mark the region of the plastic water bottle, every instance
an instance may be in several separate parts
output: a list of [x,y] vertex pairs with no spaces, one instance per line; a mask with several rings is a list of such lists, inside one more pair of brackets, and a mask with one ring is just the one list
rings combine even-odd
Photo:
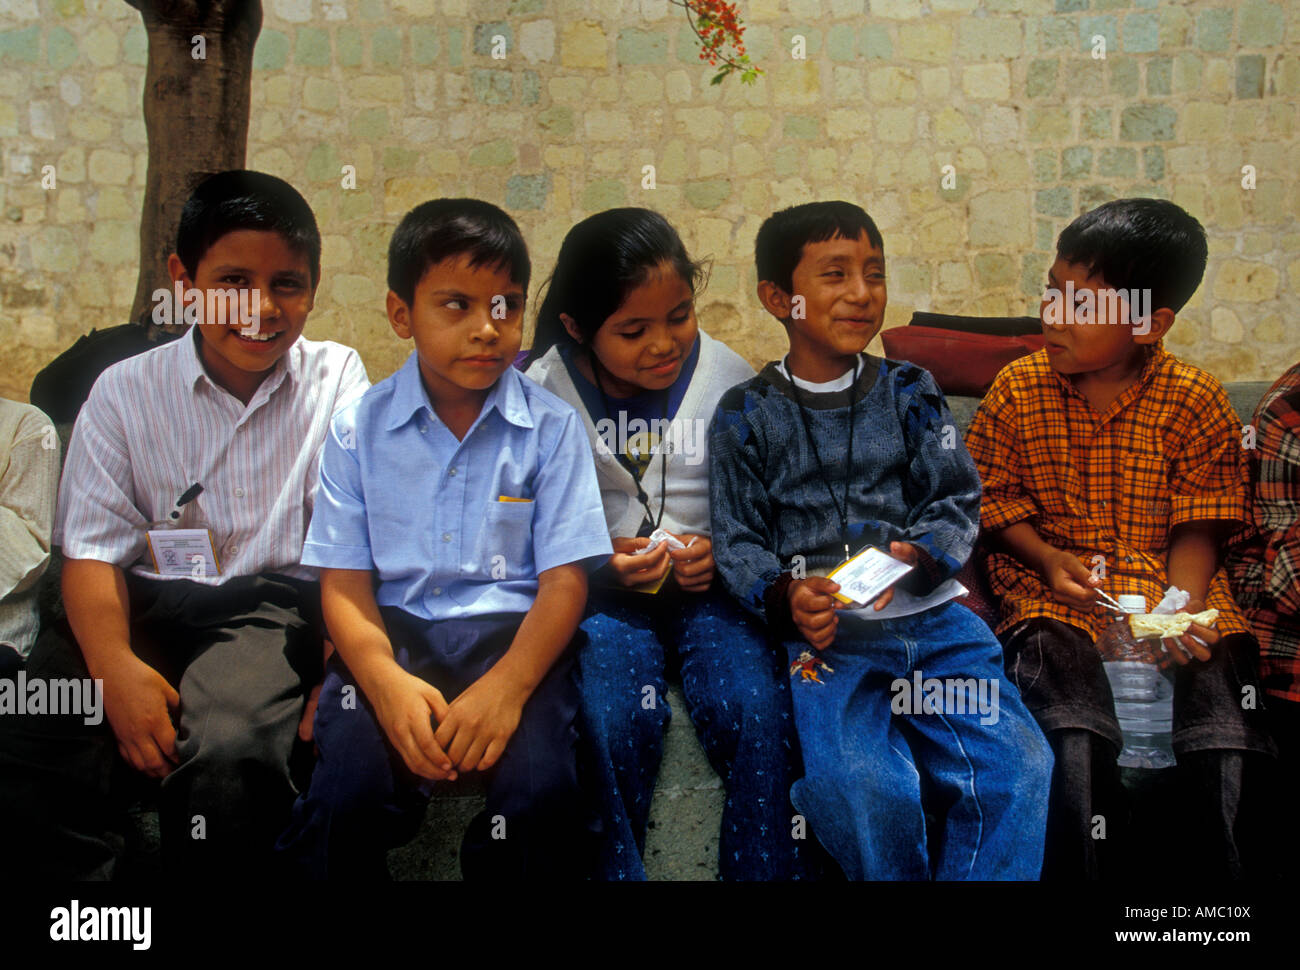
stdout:
[[[1118,617],[1102,634],[1097,643],[1114,698],[1116,712],[1125,743],[1118,762],[1121,766],[1155,769],[1170,767],[1176,763],[1171,744],[1173,685],[1157,665],[1155,653],[1148,644],[1134,637],[1127,619]],[[1138,595],[1121,595],[1116,598],[1121,607],[1130,613],[1146,613],[1145,597]]]

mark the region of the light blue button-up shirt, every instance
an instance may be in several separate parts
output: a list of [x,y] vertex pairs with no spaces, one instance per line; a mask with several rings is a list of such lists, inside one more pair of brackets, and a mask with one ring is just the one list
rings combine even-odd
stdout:
[[572,562],[594,570],[612,553],[588,439],[573,407],[510,367],[498,379],[470,430],[460,442],[434,413],[420,377],[417,355],[413,352],[401,369],[340,412],[333,421],[322,458],[319,488],[303,554],[305,566],[373,571],[378,577],[376,601],[430,621],[495,613],[525,613],[534,605],[540,572]]

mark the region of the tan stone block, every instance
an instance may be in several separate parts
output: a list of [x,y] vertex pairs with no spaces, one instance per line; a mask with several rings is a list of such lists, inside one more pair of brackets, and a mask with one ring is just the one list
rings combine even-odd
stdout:
[[331,302],[346,307],[382,305],[386,292],[382,283],[370,276],[351,273],[333,274],[327,284],[331,294]]
[[[1251,343],[1258,347],[1284,346],[1285,332],[1285,324],[1283,318],[1278,314],[1274,313],[1266,316],[1255,325],[1251,332]],[[1287,366],[1287,358],[1283,355],[1281,365],[1272,369],[1269,373],[1280,373],[1283,367]]]
[[1237,314],[1227,307],[1219,306],[1211,310],[1210,323],[1211,338],[1224,343],[1240,343],[1243,336],[1243,326]]
[[387,180],[384,184],[384,212],[386,216],[399,218],[420,203],[442,195],[442,180],[423,176],[402,176]]
[[837,179],[839,175],[838,153],[834,148],[812,148],[807,154],[806,172],[813,179],[822,182],[831,182]]
[[737,134],[749,138],[762,138],[766,137],[771,128],[772,116],[768,111],[742,111],[735,114],[733,121],[733,127]]
[[917,87],[915,77],[911,70],[890,66],[886,66],[868,70],[868,88],[873,102],[912,102],[916,101]]
[[1276,269],[1264,263],[1230,259],[1220,266],[1214,277],[1213,294],[1217,299],[1232,302],[1244,302],[1255,303],[1275,299],[1278,293],[1279,275]]
[[139,225],[126,221],[97,219],[92,229],[89,246],[91,256],[102,263],[112,266],[137,261],[139,253]]
[[867,107],[854,107],[856,108],[834,109],[827,112],[825,125],[827,138],[833,141],[856,139],[871,131],[871,122],[872,112]]
[[1179,132],[1182,139],[1193,142],[1214,141],[1221,140],[1227,136],[1228,115],[1227,106],[1223,104],[1199,101],[1186,103],[1182,111]]
[[878,17],[901,20],[912,20],[918,18],[922,13],[920,0],[874,0],[871,4],[871,14]]
[[936,115],[934,119],[935,140],[942,144],[957,144],[971,141],[972,133],[964,115],[954,107],[948,105]]
[[713,148],[704,147],[699,150],[697,156],[696,171],[700,177],[710,177],[723,174],[728,174],[727,155]]
[[[921,215],[916,228],[917,241],[923,252],[938,253],[950,253],[959,250],[964,237],[962,215],[953,204],[948,204],[938,207],[932,192],[921,210]],[[963,270],[967,269],[964,263],[957,263]]]
[[570,23],[561,30],[561,64],[568,68],[595,68],[605,70],[608,65],[608,46],[606,34],[599,23],[587,20]]
[[100,115],[87,110],[82,110],[75,113],[70,113],[67,122],[68,130],[76,132],[78,140],[84,142],[101,142],[110,139],[112,132],[112,125],[108,119]]
[[901,59],[918,61],[935,64],[947,63],[951,58],[953,47],[952,27],[945,21],[923,19],[918,22],[903,23],[898,28],[898,53]]
[[969,245],[976,247],[1021,247],[1029,245],[1032,221],[1030,215],[1030,191],[1026,189],[990,190],[971,197],[969,205]]
[[1010,70],[1006,63],[972,64],[962,72],[963,91],[969,97],[979,99],[1007,100],[1010,96]]
[[632,129],[629,116],[623,111],[589,110],[584,117],[585,130],[588,138],[594,141],[623,141],[632,137]]
[[125,185],[130,179],[133,172],[133,159],[129,154],[102,149],[96,149],[90,153],[88,172],[92,182],[113,185]]
[[141,111],[138,92],[128,87],[126,77],[119,71],[105,71],[97,74],[94,79],[91,98],[92,102],[95,106],[113,114],[124,115]]
[[950,89],[950,73],[947,67],[932,67],[923,69],[920,74],[921,90],[924,97],[928,100],[948,98]]
[[[266,104],[286,106],[290,104],[294,88],[294,79],[286,75],[273,75],[264,81],[261,86]],[[258,85],[254,83],[254,90]]]
[[[996,149],[993,153],[992,169],[1000,179],[1011,181],[1029,177],[1029,163],[1021,151],[1013,149]],[[982,172],[990,168],[990,164],[984,152],[975,146],[963,146],[957,152],[953,163],[959,172]]]
[[349,78],[347,82],[347,93],[350,99],[359,102],[371,102],[402,103],[405,97],[404,77],[398,73],[394,75],[368,75]]
[[549,145],[543,151],[543,158],[545,165],[549,168],[579,168],[583,166],[585,159],[584,149],[579,145]]
[[779,72],[780,78],[779,83],[773,80],[776,104],[783,106],[804,105],[815,103],[819,99],[820,91],[820,78],[817,61],[800,61],[784,65]]
[[[625,149],[618,147],[594,152],[591,156],[590,167],[593,171],[603,174],[621,173],[628,167],[628,157]],[[637,171],[640,171],[640,166],[636,166]]]
[[664,98],[664,84],[659,76],[647,70],[637,70],[632,72],[624,84],[623,89],[623,96],[626,101],[635,104],[644,104],[662,102]]
[[679,182],[686,178],[688,173],[687,158],[687,144],[682,138],[674,138],[665,143],[660,151],[657,169],[659,183],[668,182]]
[[79,45],[80,51],[94,66],[103,68],[115,65],[119,61],[120,47],[118,33],[108,24],[100,23],[81,38]]
[[851,66],[835,65],[832,70],[832,81],[834,96],[837,101],[859,101],[864,97],[865,91],[863,71],[859,66]]
[[735,174],[743,178],[754,176],[764,170],[767,162],[768,154],[752,144],[745,141],[732,147],[732,167]]
[[882,108],[877,112],[876,123],[876,135],[882,142],[899,143],[907,143],[915,136],[915,109],[908,107],[900,108]]
[[292,157],[285,149],[278,147],[263,149],[251,154],[251,166],[254,170],[276,175],[283,178],[293,175],[295,167]]
[[939,264],[937,279],[937,289],[939,294],[950,293],[963,294],[969,291],[973,282],[970,270],[965,262],[947,261]]
[[675,134],[684,135],[699,141],[711,141],[716,139],[718,133],[725,130],[726,116],[720,109],[709,107],[698,107],[696,108],[677,108],[673,113]]
[[676,104],[689,102],[694,97],[694,90],[691,75],[684,71],[670,71],[665,78],[667,96],[669,103]]
[[94,198],[95,219],[110,220],[138,220],[140,216],[140,206],[121,188],[110,186],[100,186]]
[[1209,207],[1213,222],[1219,229],[1237,229],[1244,225],[1245,217],[1243,202],[1244,191],[1237,182],[1226,185],[1211,185],[1209,192]]
[[585,105],[588,99],[587,94],[591,82],[587,77],[577,76],[552,77],[548,82],[548,90],[554,102],[564,105]]
[[[759,180],[748,180],[742,183],[741,194],[742,209],[747,212],[762,212],[766,213],[772,211],[770,203],[770,193],[766,183]],[[747,238],[755,238],[752,232]]]
[[354,265],[354,251],[351,241],[347,236],[339,234],[326,234],[322,236],[321,267],[329,270],[345,268]]
[[841,172],[844,179],[853,182],[862,182],[871,176],[875,160],[872,144],[868,139],[859,139],[850,147],[843,160]]
[[12,101],[0,101],[0,136],[12,137],[18,134],[17,107]]
[[618,78],[612,75],[605,75],[593,79],[589,89],[589,99],[602,104],[616,104],[620,99],[620,92]]
[[338,87],[333,81],[325,78],[310,76],[304,80],[302,97],[304,107],[314,111],[328,112],[336,110],[339,104]]
[[1234,72],[1232,62],[1225,58],[1207,58],[1205,63],[1204,76],[1204,92],[1211,95],[1228,95],[1232,93],[1234,81]]

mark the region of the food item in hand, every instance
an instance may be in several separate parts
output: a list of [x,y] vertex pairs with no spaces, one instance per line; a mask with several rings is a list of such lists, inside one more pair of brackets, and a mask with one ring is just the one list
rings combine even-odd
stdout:
[[1214,609],[1208,609],[1196,614],[1182,612],[1171,614],[1131,614],[1128,621],[1135,638],[1158,638],[1175,637],[1183,635],[1193,623],[1206,627],[1213,626],[1220,612]]

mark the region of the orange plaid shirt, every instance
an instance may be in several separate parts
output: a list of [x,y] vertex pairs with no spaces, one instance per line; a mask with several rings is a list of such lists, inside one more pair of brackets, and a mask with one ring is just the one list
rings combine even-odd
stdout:
[[[1053,371],[1043,350],[1011,363],[999,373],[973,420],[965,441],[983,479],[981,526],[990,532],[1027,520],[1047,544],[1075,553],[1090,570],[1105,562],[1104,590],[1111,595],[1141,594],[1153,609],[1165,592],[1170,531],[1174,525],[1202,519],[1249,524],[1249,474],[1238,420],[1220,383],[1209,374],[1176,359],[1157,344],[1151,350],[1138,379],[1099,415],[1069,379]],[[1040,573],[1007,553],[992,552],[987,565],[991,588],[1003,600],[1000,633],[1032,617],[1049,617],[1082,629],[1096,639],[1113,617],[1105,611],[1085,612],[1054,601]],[[1206,605],[1221,612],[1215,628],[1223,635],[1251,632],[1233,597],[1223,567],[1210,582]]]

